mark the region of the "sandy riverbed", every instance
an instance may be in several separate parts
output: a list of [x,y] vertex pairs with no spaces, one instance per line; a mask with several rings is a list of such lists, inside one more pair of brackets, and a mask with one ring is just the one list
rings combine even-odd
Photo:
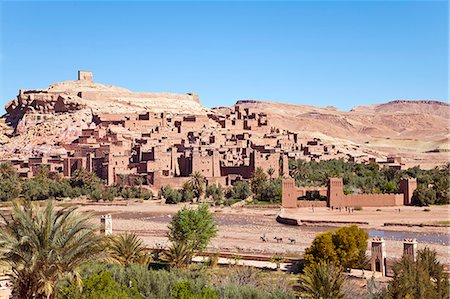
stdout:
[[[269,254],[281,253],[293,256],[301,255],[306,247],[310,245],[316,234],[337,227],[333,225],[324,225],[290,226],[280,224],[275,221],[276,216],[280,213],[279,209],[218,208],[212,208],[219,230],[217,237],[211,242],[209,250],[226,250],[234,252],[239,252]],[[418,245],[418,249],[428,246],[436,250],[441,260],[446,263],[450,263],[450,254],[449,250],[450,232],[448,227],[432,227],[382,226],[386,222],[397,222],[413,224],[430,223],[449,220],[449,206],[432,206],[430,212],[423,212],[424,208],[412,207],[401,207],[400,213],[397,208],[373,208],[365,208],[361,211],[350,213],[343,211],[331,211],[326,208],[315,208],[313,213],[312,208],[303,208],[292,211],[283,211],[289,217],[306,220],[359,221],[368,222],[369,224],[359,226],[368,230],[370,234],[386,233],[386,249],[388,257],[400,257],[402,253],[402,237],[416,237],[421,239]],[[195,207],[194,205],[163,205],[152,201],[140,203],[132,203],[126,206],[87,205],[80,207],[80,211],[91,211],[97,215],[112,213],[114,232],[130,231],[135,232],[142,237],[148,246],[153,247],[157,244],[166,245],[168,241],[166,237],[167,226],[173,216],[182,206]],[[259,238],[265,233],[269,240],[266,244]],[[274,237],[283,237],[283,243],[276,243]],[[288,244],[288,238],[296,239],[296,244]]]

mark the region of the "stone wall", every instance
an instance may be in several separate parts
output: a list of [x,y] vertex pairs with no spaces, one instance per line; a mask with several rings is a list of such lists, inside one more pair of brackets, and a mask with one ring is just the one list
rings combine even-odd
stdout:
[[329,206],[338,207],[353,207],[357,206],[366,207],[375,207],[398,206],[403,206],[404,196],[403,194],[352,194],[350,195],[344,195],[343,197],[333,198],[329,201]]

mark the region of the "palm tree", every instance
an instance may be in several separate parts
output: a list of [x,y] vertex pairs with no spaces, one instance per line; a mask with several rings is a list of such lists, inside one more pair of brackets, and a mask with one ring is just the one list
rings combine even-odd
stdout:
[[316,299],[335,298],[343,298],[344,294],[342,290],[345,280],[343,275],[341,269],[332,264],[328,264],[324,262],[317,263],[314,263],[306,268],[304,274],[301,275],[299,280],[301,291],[301,296],[304,298]]
[[292,165],[291,176],[297,179],[303,180],[307,178],[309,175],[309,171],[307,167],[307,162],[303,160],[299,159],[296,159]]
[[0,163],[0,178],[8,178],[16,175],[16,172],[13,166],[10,162],[5,162],[7,163]]
[[267,172],[269,176],[270,180],[272,180],[272,177],[275,172],[275,171],[271,166],[267,171]]
[[205,183],[206,179],[204,175],[200,172],[197,171],[193,173],[190,176],[189,184],[197,199],[198,200],[199,200],[205,190]]
[[110,260],[117,263],[127,267],[134,263],[145,265],[148,265],[151,260],[150,256],[147,252],[142,240],[135,234],[126,232],[125,234],[115,235],[110,237],[110,241],[108,245],[110,256]]
[[191,247],[189,247],[186,243],[182,242],[173,242],[172,244],[164,254],[164,260],[165,260],[173,267],[180,268],[185,266],[189,264],[192,258],[193,254]]
[[0,261],[10,266],[12,270],[11,278],[14,298],[31,298],[35,299],[48,298],[55,298],[55,287],[58,281],[65,277],[75,278],[75,282],[80,283],[78,269],[80,265],[89,261],[98,261],[104,257],[103,251],[104,237],[96,233],[97,227],[89,223],[89,215],[77,213],[74,207],[63,209],[56,211],[51,200],[44,209],[40,209],[35,203],[25,202],[22,205],[15,201],[9,217],[2,216],[6,225],[0,229]]

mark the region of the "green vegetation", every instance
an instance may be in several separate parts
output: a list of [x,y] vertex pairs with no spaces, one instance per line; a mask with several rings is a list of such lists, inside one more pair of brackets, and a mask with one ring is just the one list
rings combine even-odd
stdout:
[[[366,248],[367,234],[356,226],[344,227],[335,231],[318,235],[307,252],[307,264],[296,285],[293,281],[296,276],[278,271],[264,271],[248,266],[238,266],[239,256],[235,256],[235,263],[225,267],[217,267],[218,254],[211,257],[208,268],[206,264],[191,265],[191,260],[196,250],[203,250],[218,230],[206,205],[200,205],[197,210],[181,209],[169,225],[170,248],[155,250],[152,264],[141,239],[130,233],[108,237],[102,236],[96,233],[97,228],[88,221],[89,215],[80,215],[74,207],[56,211],[51,200],[41,209],[37,203],[28,201],[21,203],[13,201],[11,217],[3,217],[6,225],[0,228],[0,261],[12,267],[13,296],[19,298],[64,298],[68,299],[121,298],[206,298],[221,298],[292,299],[300,295],[304,298],[341,298],[351,295],[344,287],[345,281],[342,269],[346,267],[363,267],[367,261],[364,252]],[[448,276],[443,272],[443,266],[437,261],[436,252],[426,249],[418,251],[417,262],[405,257],[394,266],[394,276],[388,287],[380,292],[372,279],[368,284],[367,298],[449,298]],[[276,255],[271,260],[279,266],[284,257]]]
[[247,182],[241,181],[237,181],[227,194],[227,197],[230,198],[244,200],[248,198],[248,197],[252,195],[252,192],[250,186]]
[[251,189],[254,195],[254,198],[258,201],[266,201],[272,203],[277,202],[281,202],[282,187],[281,184],[281,177],[275,180],[271,179],[269,180],[267,175],[262,168],[258,167],[254,172],[250,180]]
[[214,221],[213,215],[210,212],[207,205],[203,204],[196,209],[192,209],[182,208],[176,213],[169,225],[169,231],[168,236],[170,241],[176,243],[183,243],[194,251],[199,251],[204,250],[209,242],[217,233],[217,227]]
[[206,195],[207,197],[211,197],[214,203],[216,204],[220,204],[224,203],[225,197],[225,195],[223,187],[219,184],[211,184],[213,185],[208,185],[206,188]]
[[206,180],[205,176],[201,173],[199,172],[195,172],[190,175],[190,179],[188,182],[190,188],[194,194],[198,201],[204,193],[205,192]]
[[169,204],[174,204],[178,203],[182,200],[183,196],[183,194],[179,191],[170,187],[171,186],[165,186],[161,188],[160,193],[160,197],[164,197],[166,203]]
[[337,299],[344,298],[345,295],[343,291],[343,287],[345,280],[341,269],[333,264],[330,264],[322,260],[321,262],[312,264],[305,268],[304,273],[301,275],[299,280],[302,298],[318,299],[329,298]]
[[311,246],[305,250],[305,261],[310,264],[322,262],[333,263],[337,266],[341,266],[345,268],[362,268],[365,266],[366,260],[365,252],[367,247],[368,234],[363,229],[359,228],[355,225],[340,228],[335,231],[331,231],[319,234],[315,238]]
[[413,261],[410,257],[405,256],[398,262],[394,266],[394,274],[393,279],[389,284],[384,298],[418,298],[449,298],[450,294],[449,292],[450,288],[448,277],[444,272],[443,266],[437,259],[436,252],[429,249],[430,248],[426,248],[418,251],[417,260]]
[[102,256],[102,250],[104,246],[103,238],[96,233],[97,228],[88,221],[89,215],[82,215],[76,212],[74,207],[56,211],[52,203],[50,200],[44,210],[38,208],[36,204],[28,202],[14,202],[10,218],[2,217],[6,225],[0,229],[0,261],[12,267],[13,298],[54,298],[56,284],[62,278],[68,276],[75,278],[78,276],[78,267],[87,261],[99,260]]
[[[150,270],[140,265],[133,264],[128,269],[116,264],[96,264],[90,263],[81,267],[80,275],[84,286],[82,290],[73,286],[69,280],[62,280],[59,285],[58,298],[70,299],[75,298],[133,298],[160,299],[189,298],[193,299],[202,298],[208,299],[212,298],[241,299],[253,298],[258,299],[295,299],[291,284],[286,283],[285,274],[266,276],[261,271],[248,267],[238,267],[234,266],[221,269],[213,270],[198,268],[162,270]],[[276,282],[272,283],[274,278]]]
[[94,174],[83,169],[75,171],[70,179],[63,178],[60,174],[55,177],[50,177],[49,171],[47,167],[40,167],[34,177],[30,179],[20,179],[17,174],[13,166],[9,163],[0,163],[0,201],[12,200],[21,196],[27,200],[36,200],[57,199],[69,197],[73,198],[84,195],[91,199],[96,200],[112,201],[116,197],[149,199],[153,198],[153,194],[142,187],[142,180],[137,182],[138,186],[126,186],[122,185],[112,186],[108,186]]
[[342,177],[344,184],[344,194],[363,192],[364,193],[392,193],[399,192],[399,184],[401,178],[417,178],[418,188],[414,193],[412,200],[413,204],[420,206],[435,204],[450,204],[450,183],[449,179],[450,171],[450,162],[444,165],[430,170],[423,170],[416,166],[405,170],[397,170],[393,168],[381,169],[378,164],[373,163],[369,164],[360,164],[348,162],[341,160],[330,160],[315,162],[307,162],[303,160],[290,161],[289,167],[291,176],[296,179],[296,184],[300,186],[309,186],[326,185],[330,177]]
[[150,254],[146,252],[143,242],[136,234],[127,232],[124,234],[114,235],[110,237],[108,245],[109,255],[110,260],[119,264],[123,266],[128,267],[133,263],[145,265],[149,264],[151,260]]

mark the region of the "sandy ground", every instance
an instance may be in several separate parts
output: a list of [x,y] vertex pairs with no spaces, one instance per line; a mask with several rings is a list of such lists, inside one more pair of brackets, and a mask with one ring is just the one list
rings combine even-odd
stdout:
[[[278,253],[293,257],[302,255],[306,247],[310,245],[316,234],[336,228],[337,224],[291,226],[280,224],[275,221],[276,216],[280,213],[279,209],[218,208],[210,208],[214,214],[219,230],[217,237],[213,239],[208,250],[264,254],[272,255]],[[385,236],[387,257],[398,257],[402,256],[402,238],[417,238],[419,242],[418,249],[428,246],[436,250],[442,262],[450,263],[450,231],[448,227],[432,227],[382,226],[386,222],[396,222],[413,224],[430,223],[449,220],[450,206],[432,206],[430,212],[424,212],[424,208],[412,207],[401,207],[399,213],[397,208],[381,208],[381,212],[374,208],[365,208],[361,211],[350,213],[343,211],[331,211],[326,208],[315,208],[313,213],[312,208],[304,208],[293,211],[284,211],[284,215],[294,218],[306,220],[359,221],[369,222],[369,225],[359,225],[368,231],[370,235]],[[148,247],[154,247],[158,244],[167,245],[167,226],[173,216],[182,206],[195,207],[194,205],[161,205],[156,202],[133,203],[125,206],[88,205],[80,207],[80,211],[89,211],[99,215],[108,213],[112,214],[114,232],[118,233],[126,231],[135,232],[142,237]],[[275,237],[283,237],[283,243],[276,243]],[[265,234],[269,242],[262,242],[260,237]],[[288,243],[288,237],[296,240],[295,244]]]

